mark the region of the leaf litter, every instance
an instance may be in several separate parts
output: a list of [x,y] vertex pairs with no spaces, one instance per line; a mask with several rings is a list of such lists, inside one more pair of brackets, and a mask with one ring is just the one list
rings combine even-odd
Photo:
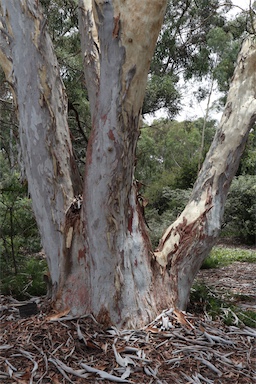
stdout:
[[238,384],[250,384],[256,381],[256,328],[228,326],[219,321],[213,321],[207,314],[198,316],[171,309],[163,311],[155,320],[141,329],[136,330],[111,328],[105,329],[90,315],[79,317],[72,317],[66,312],[48,315],[46,302],[43,298],[38,300],[39,313],[29,318],[21,319],[17,307],[17,302],[10,297],[1,296],[0,319],[1,324],[0,363],[0,380],[4,383],[34,384],[49,383],[57,384],[62,383],[110,383],[185,384],[223,384],[227,383]]

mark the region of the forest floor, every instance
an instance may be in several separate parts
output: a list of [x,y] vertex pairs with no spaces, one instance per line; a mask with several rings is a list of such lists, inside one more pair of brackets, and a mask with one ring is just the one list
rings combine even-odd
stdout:
[[[200,303],[193,303],[186,313],[170,310],[163,311],[153,322],[138,330],[118,330],[113,327],[105,329],[90,315],[78,318],[71,317],[64,313],[50,314],[46,299],[37,297],[36,301],[39,312],[31,317],[21,318],[19,308],[21,303],[10,297],[1,296],[0,317],[1,326],[0,361],[0,379],[4,384],[15,383],[25,384],[29,383],[62,384],[71,383],[106,384],[116,382],[124,383],[169,384],[227,384],[249,384],[256,383],[256,325],[248,327],[240,323],[232,310],[224,306],[222,307],[223,316],[218,316],[214,319]],[[200,270],[196,282],[205,284],[211,289],[212,295],[216,295],[246,310],[256,311],[256,263],[235,262],[230,265],[220,268]],[[233,325],[227,325],[223,320],[227,313],[233,317]],[[35,297],[29,301],[35,301]]]
[[233,302],[233,304],[238,306],[245,310],[254,310],[256,313],[256,263],[240,262],[233,262],[232,264],[218,268],[200,270],[197,276],[197,280],[214,289],[214,293],[226,300]]
[[[255,262],[253,263],[235,261],[228,265],[217,268],[207,269],[201,269],[197,276],[197,281],[202,282],[209,287],[213,288],[215,293],[224,300],[230,301],[237,305],[243,309],[256,311],[256,244],[253,246],[249,246],[238,243],[231,239],[222,240],[219,241],[218,247],[230,250],[248,250],[255,254]],[[255,327],[256,329],[256,322]]]

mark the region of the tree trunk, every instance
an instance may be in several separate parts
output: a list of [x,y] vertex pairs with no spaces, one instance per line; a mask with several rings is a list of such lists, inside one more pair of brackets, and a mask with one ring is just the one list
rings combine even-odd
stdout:
[[180,309],[186,309],[190,290],[194,279],[203,261],[207,256],[217,239],[220,231],[225,202],[232,179],[235,175],[250,131],[256,120],[256,101],[255,97],[256,81],[256,45],[253,37],[248,37],[243,43],[242,48],[239,54],[236,67],[228,95],[227,101],[220,124],[193,189],[189,203],[179,217],[166,231],[161,239],[155,255],[157,262],[170,274],[171,292],[171,300],[174,306]]
[[165,1],[152,1],[149,10],[145,1],[136,1],[124,2],[120,5],[118,1],[95,1],[93,8],[90,1],[80,1],[80,25],[86,82],[90,100],[92,120],[92,131],[88,146],[86,168],[83,209],[86,239],[86,252],[90,309],[97,314],[100,321],[113,321],[117,324],[124,323],[136,325],[150,320],[156,313],[161,304],[167,305],[168,294],[162,304],[153,289],[154,281],[151,271],[151,261],[150,244],[137,198],[137,188],[133,178],[136,146],[139,133],[139,122],[150,62],[164,15]]
[[139,202],[136,182],[133,178],[136,146],[139,133],[139,122],[149,66],[163,18],[166,0],[152,0],[149,8],[147,0],[118,1],[114,0],[80,0],[79,4],[81,37],[87,87],[90,100],[92,120],[92,131],[88,145],[84,183],[83,187],[74,161],[68,126],[65,90],[59,74],[58,65],[37,0],[0,0],[1,9],[0,52],[0,61],[8,80],[13,87],[20,124],[20,138],[30,192],[48,263],[53,286],[52,298],[57,309],[70,311],[76,315],[91,312],[101,323],[131,326],[140,326],[151,320],[161,309],[173,306],[184,309],[188,299],[190,286],[203,260],[216,240],[228,189],[239,162],[249,130],[255,119],[255,48],[249,40],[244,43],[222,121],[196,184],[189,204],[176,222],[168,228],[160,243],[159,250],[154,254],[146,231]]
[[42,243],[47,257],[53,290],[53,297],[55,298],[64,282],[62,269],[66,264],[66,232],[67,227],[65,214],[76,195],[82,192],[82,185],[74,159],[67,121],[67,102],[63,83],[59,75],[58,65],[49,36],[46,30],[46,22],[39,9],[36,1],[25,2],[12,0],[0,1],[2,21],[0,39],[0,61],[8,81],[12,87],[19,121],[19,134],[23,159],[34,211],[41,236]]
[[28,2],[1,0],[1,9],[5,22],[3,26],[1,58],[6,75],[13,87],[19,114],[21,142],[28,182],[35,213],[42,237],[42,241],[48,260],[50,274],[54,286],[53,295],[56,308],[71,310],[73,314],[93,313],[100,322],[133,325],[141,325],[153,318],[162,306],[168,307],[168,290],[162,287],[160,296],[155,288],[155,278],[151,271],[152,251],[137,198],[136,184],[133,179],[136,145],[139,134],[139,121],[150,62],[164,15],[166,1],[153,0],[149,9],[146,1],[123,2],[121,6],[117,1],[95,1],[93,9],[88,1],[80,2],[80,17],[88,29],[82,34],[87,53],[85,58],[87,86],[90,99],[93,128],[88,145],[83,200],[77,196],[81,191],[79,176],[74,181],[71,176],[76,175],[67,123],[65,91],[59,75],[58,67],[44,22],[36,1]]

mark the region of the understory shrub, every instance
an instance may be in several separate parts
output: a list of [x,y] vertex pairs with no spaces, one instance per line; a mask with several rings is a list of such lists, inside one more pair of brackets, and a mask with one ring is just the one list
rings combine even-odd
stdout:
[[190,301],[188,307],[188,311],[195,313],[206,313],[211,316],[214,320],[219,318],[223,320],[226,325],[237,325],[244,326],[244,325],[255,328],[256,324],[256,313],[251,310],[243,310],[232,302],[232,296],[226,299],[222,297],[220,293],[213,288],[208,286],[204,282],[196,281],[191,288]]
[[245,176],[239,176],[234,179],[231,185],[230,191],[227,198],[225,209],[223,224],[223,228],[221,236],[226,237],[236,237],[246,244],[256,244],[256,176],[247,175]]
[[11,171],[3,157],[0,157],[0,165],[1,169],[0,176],[0,268],[0,286],[2,294],[11,294],[20,298],[27,294],[32,295],[41,295],[45,290],[43,284],[42,276],[45,269],[45,262],[42,260],[34,259],[32,255],[38,252],[41,248],[41,244],[36,222],[32,210],[30,197],[28,197],[27,186],[20,183],[19,174],[15,169]]
[[146,221],[148,225],[150,230],[149,232],[153,246],[156,247],[160,238],[163,234],[163,233],[170,224],[176,220],[183,210],[188,202],[191,190],[172,189],[169,187],[164,187],[158,197],[157,201],[152,202],[151,203],[149,199],[149,205],[146,209]]

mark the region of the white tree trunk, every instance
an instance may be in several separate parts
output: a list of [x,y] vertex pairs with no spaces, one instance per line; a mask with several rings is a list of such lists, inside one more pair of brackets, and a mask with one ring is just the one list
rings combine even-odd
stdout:
[[[80,18],[86,29],[82,36],[82,41],[87,53],[85,57],[86,79],[91,106],[93,127],[88,146],[84,190],[83,209],[78,208],[78,203],[71,204],[73,198],[80,192],[79,185],[71,179],[74,174],[72,151],[67,123],[65,94],[52,48],[37,2],[32,0],[28,2],[1,0],[1,10],[5,24],[2,29],[1,61],[8,79],[12,83],[19,113],[21,141],[28,181],[36,217],[42,236],[43,245],[47,255],[51,277],[55,286],[54,296],[56,308],[69,309],[75,314],[91,312],[102,322],[119,324],[141,325],[150,320],[162,306],[166,307],[168,300],[167,290],[161,288],[161,294],[154,288],[157,277],[151,273],[152,252],[137,198],[137,192],[133,177],[136,145],[139,134],[139,121],[150,62],[165,11],[166,1],[153,0],[149,8],[146,1],[132,1],[120,3],[116,1],[95,1],[93,9],[88,1],[80,2]],[[157,264],[155,272],[159,269]]]
[[83,198],[83,204],[78,196],[82,191],[81,182],[73,157],[67,121],[66,98],[56,59],[37,0],[0,0],[1,11],[0,48],[0,62],[13,89],[20,123],[20,139],[33,206],[47,256],[50,274],[54,286],[53,297],[56,308],[69,310],[74,314],[93,313],[100,322],[139,327],[154,317],[159,310],[172,306],[184,309],[187,303],[190,287],[201,264],[217,238],[228,188],[235,173],[250,129],[255,120],[256,112],[256,102],[254,97],[256,50],[253,42],[249,39],[244,42],[228,98],[228,102],[220,126],[194,188],[190,202],[176,222],[169,227],[161,240],[158,251],[153,254],[145,227],[137,195],[136,184],[133,179],[136,146],[139,133],[139,121],[150,62],[163,18],[166,0],[153,0],[149,3],[145,0],[94,0],[80,0],[80,25],[86,80],[91,107],[92,131],[88,145]]
[[153,293],[154,278],[151,272],[151,258],[149,241],[137,199],[137,190],[133,178],[136,146],[139,133],[139,121],[150,62],[164,15],[165,1],[152,1],[149,9],[146,1],[95,1],[92,8],[91,1],[80,0],[80,28],[86,81],[91,105],[92,125],[92,132],[88,147],[84,193],[84,216],[86,239],[86,254],[88,266],[88,278],[90,285],[90,307],[101,321],[111,320],[118,324],[123,323],[133,324],[144,323],[157,313],[158,301],[157,295]]
[[232,179],[236,173],[250,131],[256,120],[256,100],[255,96],[256,82],[256,73],[255,69],[256,59],[256,45],[253,37],[248,37],[243,43],[242,48],[239,54],[236,67],[228,95],[226,106],[220,124],[194,187],[189,203],[179,217],[165,232],[155,253],[156,259],[161,266],[170,273],[172,304],[180,309],[185,309],[188,301],[190,289],[194,279],[203,261],[207,256],[219,236],[226,198]]
[[49,36],[46,31],[46,22],[39,9],[36,1],[26,1],[4,0],[0,2],[1,9],[0,60],[7,79],[12,87],[19,120],[19,133],[23,159],[34,210],[41,236],[43,246],[47,256],[51,279],[54,288],[53,292],[56,296],[61,285],[62,266],[66,264],[66,238],[65,234],[66,224],[65,212],[73,200],[74,196],[82,192],[82,187],[73,156],[67,120],[67,102],[64,87],[58,69],[58,65]]

